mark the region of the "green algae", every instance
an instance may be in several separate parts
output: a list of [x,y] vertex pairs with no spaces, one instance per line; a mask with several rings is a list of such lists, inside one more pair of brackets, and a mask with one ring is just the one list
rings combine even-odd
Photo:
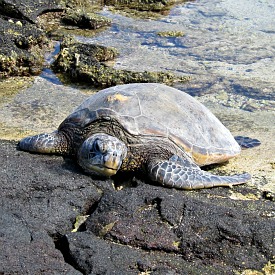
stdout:
[[70,232],[77,232],[85,222],[89,216],[90,215],[80,215],[78,216],[77,216],[75,221],[73,230]]
[[18,141],[24,137],[31,135],[38,134],[34,131],[28,130],[22,130],[22,128],[18,127],[14,127],[8,124],[2,123],[0,121],[0,139],[5,140],[14,140]]
[[159,35],[157,36],[164,37],[180,37],[184,36],[184,33],[181,31],[161,31],[157,33]]
[[61,81],[64,86],[68,86],[74,88],[78,90],[82,93],[88,95],[92,95],[99,91],[99,89],[95,87],[89,85],[89,87],[86,82],[74,80],[67,74],[65,73],[56,73],[56,75],[60,81]]
[[130,9],[140,11],[151,11],[158,12],[171,9],[172,6],[179,3],[185,2],[186,1],[172,0],[161,1],[157,0],[141,0],[137,1],[133,0],[106,0],[105,3],[106,5],[110,5],[115,7],[119,9]]
[[69,35],[70,36],[80,36],[89,38],[93,37],[97,35],[101,32],[107,29],[109,27],[103,27],[99,29],[92,29],[94,30],[88,29],[81,29],[75,26],[71,26],[59,25],[59,27],[55,29],[52,29],[49,34],[53,40],[61,40],[65,37]]
[[41,73],[44,61],[42,54],[41,55],[34,52],[30,53],[26,52],[27,53],[16,53],[16,52],[12,50],[9,55],[5,54],[0,54],[0,79],[9,77],[10,76],[26,76],[37,75]]
[[144,83],[159,82],[167,84],[171,84],[175,81],[175,77],[172,73],[158,72],[150,72],[146,71],[142,72],[135,72],[124,70],[117,70],[104,66],[90,66],[80,63],[80,69],[75,70],[76,76],[84,81],[85,80],[96,86],[108,87],[122,84],[131,83]]
[[159,12],[149,11],[143,11],[132,9],[126,7],[120,8],[112,6],[111,6],[107,8],[113,13],[119,14],[123,16],[132,18],[137,19],[149,19],[156,20],[161,18],[169,13],[169,10],[164,10]]
[[[5,104],[11,101],[17,93],[26,88],[32,85],[34,78],[32,77],[11,77],[9,78],[4,80],[0,80],[0,99],[1,105]],[[1,59],[1,55],[0,57]]]
[[74,8],[80,8],[85,9],[89,11],[93,10],[93,11],[102,9],[102,8],[104,4],[101,0],[92,0],[94,1],[86,0],[60,0],[61,4],[65,7]]
[[66,7],[63,12],[50,12],[39,15],[37,20],[38,22],[38,26],[44,30],[48,35],[52,39],[61,40],[68,35],[75,35],[87,37],[91,37],[95,35],[104,30],[111,25],[111,20],[107,18],[96,13],[96,11],[103,9],[96,6],[91,5],[87,7],[79,6],[77,5],[73,6],[69,5],[71,6]]

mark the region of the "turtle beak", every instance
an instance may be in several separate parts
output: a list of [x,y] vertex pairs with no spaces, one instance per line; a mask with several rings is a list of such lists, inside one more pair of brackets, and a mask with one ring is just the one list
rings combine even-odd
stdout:
[[122,163],[122,159],[121,154],[116,153],[118,152],[110,151],[112,152],[108,152],[103,155],[99,155],[93,158],[92,162],[86,161],[86,163],[85,164],[81,163],[79,164],[83,167],[86,168],[85,170],[93,171],[98,174],[108,177],[110,177],[116,174],[118,170],[119,170]]
[[117,173],[117,172],[120,168],[122,161],[121,162],[121,157],[117,152],[113,151],[111,152],[109,152],[103,156],[103,166],[105,167],[104,172],[105,175],[110,176],[111,176]]

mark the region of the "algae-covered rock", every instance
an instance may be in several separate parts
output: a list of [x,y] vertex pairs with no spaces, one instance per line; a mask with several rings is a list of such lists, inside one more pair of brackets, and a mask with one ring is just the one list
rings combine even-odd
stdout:
[[161,31],[157,33],[160,37],[180,37],[184,36],[184,33],[181,31]]
[[172,5],[181,1],[177,0],[141,0],[137,1],[133,0],[108,0],[104,1],[106,5],[112,5],[119,8],[124,8],[126,7],[131,9],[135,9],[143,11],[159,11],[163,10]]
[[40,73],[42,69],[44,60],[43,53],[43,48],[48,45],[48,40],[43,32],[32,25],[28,23],[24,22],[24,24],[18,24],[12,20],[7,21],[0,18],[0,42],[1,40],[0,49],[0,78],[11,76],[22,76],[36,75]]
[[0,78],[12,76],[22,76],[37,75],[41,73],[44,61],[44,49],[49,45],[45,33],[34,24],[37,22],[37,16],[43,13],[51,11],[61,11],[62,9],[59,0],[42,1],[36,0],[27,0],[23,2],[19,0],[0,0]]
[[170,84],[176,81],[184,82],[188,79],[185,77],[178,77],[171,73],[167,72],[150,72],[146,71],[142,72],[137,72],[126,70],[117,70],[103,63],[104,61],[113,60],[118,54],[114,48],[110,48],[103,46],[91,44],[83,44],[71,38],[66,38],[61,45],[61,50],[57,58],[52,67],[55,72],[65,73],[70,76],[73,81],[82,81],[96,86],[107,87],[120,84],[133,83],[157,82]]
[[79,28],[88,29],[97,29],[105,26],[109,26],[111,24],[111,20],[105,17],[99,15],[95,13],[88,13],[81,9],[73,10],[75,9],[68,9],[66,13],[62,18],[62,22],[69,25],[78,26]]
[[128,17],[139,18],[145,18],[156,19],[161,17],[165,14],[168,14],[172,7],[176,4],[181,3],[187,0],[141,0],[137,1],[131,0],[107,0],[103,3],[109,7],[109,9],[115,12],[118,12]]

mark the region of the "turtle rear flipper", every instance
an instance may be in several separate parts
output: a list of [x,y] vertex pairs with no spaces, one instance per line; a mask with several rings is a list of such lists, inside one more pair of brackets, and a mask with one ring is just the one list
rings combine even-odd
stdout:
[[236,185],[244,183],[251,179],[251,176],[247,173],[242,174],[238,175],[228,176],[222,176],[214,175],[208,172],[201,170],[199,166],[187,159],[182,159],[177,156],[173,156],[168,160],[155,163],[149,165],[149,171],[151,179],[160,183],[165,186],[172,187],[189,190],[196,189],[208,188],[221,186],[225,186],[229,187],[233,185]]
[[234,137],[235,139],[242,149],[246,149],[255,147],[260,145],[261,143],[258,139],[254,139],[249,137],[239,136]]
[[24,138],[20,141],[18,145],[21,150],[32,152],[48,154],[65,154],[68,150],[68,144],[67,140],[63,134],[57,131],[55,131],[51,133],[45,133],[33,136],[31,136]]

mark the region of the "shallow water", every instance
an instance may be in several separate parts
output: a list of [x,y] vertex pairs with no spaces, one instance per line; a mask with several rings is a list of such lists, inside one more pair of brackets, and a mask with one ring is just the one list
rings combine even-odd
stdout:
[[[169,15],[158,20],[139,20],[112,13],[106,9],[101,13],[111,18],[113,22],[113,26],[94,38],[77,37],[82,41],[116,47],[121,52],[115,64],[115,68],[141,71],[146,70],[154,71],[165,70],[182,75],[192,75],[192,81],[187,85],[177,86],[183,90],[193,95],[200,95],[210,93],[218,93],[222,104],[231,107],[241,108],[245,110],[274,110],[275,54],[275,19],[274,15],[275,5],[274,1],[239,1],[225,1],[198,1],[179,5],[172,9]],[[161,31],[180,31],[185,34],[181,37],[160,37],[157,33]]]
[[[274,10],[275,6],[274,1],[238,1],[197,1],[181,5],[172,9],[169,15],[159,20],[138,20],[111,13],[107,9],[102,13],[113,20],[113,26],[97,37],[89,39],[79,37],[80,40],[95,42],[118,48],[121,54],[116,66],[124,68],[146,70],[149,63],[151,69],[165,69],[180,73],[197,74],[212,74],[223,75],[246,78],[258,77],[262,80],[275,80],[274,56],[275,28]],[[156,34],[160,31],[172,31],[170,30],[181,31],[186,35],[182,37],[160,37]],[[257,13],[253,12],[259,5],[260,9]],[[269,73],[263,74],[264,71]]]
[[[170,14],[157,20],[147,19],[135,19],[110,12],[106,7],[101,13],[111,18],[113,22],[111,27],[91,38],[77,36],[80,41],[82,41],[116,47],[121,52],[115,63],[115,68],[139,71],[169,71],[181,75],[191,75],[193,79],[187,84],[179,84],[175,86],[196,97],[214,112],[235,135],[248,135],[261,140],[263,145],[252,150],[244,151],[242,155],[220,169],[226,169],[234,172],[243,170],[254,173],[254,182],[263,188],[274,188],[275,178],[275,143],[274,139],[275,133],[274,117],[275,103],[275,21],[274,13],[275,5],[274,0],[248,0],[238,1],[234,0],[212,1],[201,0],[176,6],[171,10]],[[45,69],[40,77],[36,77],[29,87],[7,96],[0,106],[0,126],[1,130],[0,139],[19,139],[25,135],[54,130],[65,117],[85,99],[88,95],[80,89],[64,85],[60,81],[49,69]],[[181,37],[162,37],[157,34],[161,31],[180,31],[185,34]],[[52,57],[48,56],[49,63]]]

